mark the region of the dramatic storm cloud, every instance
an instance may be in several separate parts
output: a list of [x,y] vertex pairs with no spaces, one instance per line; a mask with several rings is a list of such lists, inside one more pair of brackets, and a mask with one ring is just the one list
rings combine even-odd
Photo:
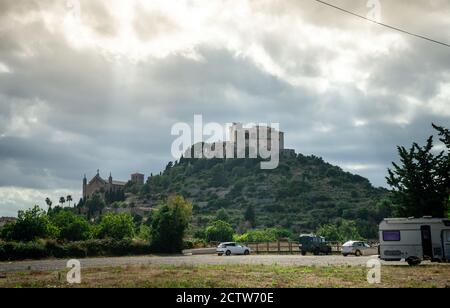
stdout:
[[[450,49],[373,24],[310,0],[197,1],[1,0],[0,5],[0,215],[15,215],[17,210],[40,204],[48,196],[56,201],[59,196],[70,194],[79,199],[83,173],[92,176],[98,168],[106,178],[110,171],[117,180],[127,180],[131,172],[158,173],[171,159],[171,126],[177,122],[192,122],[194,114],[202,114],[206,122],[279,122],[286,135],[286,146],[305,154],[315,154],[350,171],[368,177],[374,185],[385,186],[386,167],[397,157],[395,145],[408,145],[414,141],[422,141],[432,133],[431,122],[450,127]],[[381,22],[450,43],[450,3],[446,0],[393,1],[381,0]],[[366,0],[330,0],[330,2],[365,16],[369,11]]]

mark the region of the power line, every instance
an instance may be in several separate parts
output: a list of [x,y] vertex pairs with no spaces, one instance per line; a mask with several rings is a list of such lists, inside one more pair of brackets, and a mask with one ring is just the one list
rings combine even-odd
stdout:
[[373,20],[358,14],[337,6],[326,2],[321,0],[314,0],[324,5],[328,6],[346,13],[360,18],[390,29],[401,32],[408,35],[412,36],[432,42],[446,47],[450,47],[450,44],[449,44],[439,41],[417,34],[408,31],[392,26]]

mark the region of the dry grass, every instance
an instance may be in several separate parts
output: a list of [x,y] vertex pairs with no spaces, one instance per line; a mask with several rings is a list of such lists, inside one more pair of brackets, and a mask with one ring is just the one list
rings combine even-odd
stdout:
[[326,287],[331,288],[356,287],[360,288],[382,287],[386,288],[405,287],[443,288],[450,287],[450,266],[422,266],[414,268],[403,266],[387,266],[382,268],[382,283],[378,285],[369,285],[366,280],[367,269],[362,267],[308,267],[252,265],[233,265],[229,266],[135,266],[87,269],[82,271],[82,285],[69,286],[65,281],[67,271],[53,272],[35,272],[9,273],[0,275],[0,287],[25,288],[31,287],[44,288],[84,287],[95,288],[99,287],[126,288],[130,287],[147,288],[159,288],[163,287],[176,288],[213,288],[217,287],[230,288],[242,288],[246,287],[255,288],[295,288]]

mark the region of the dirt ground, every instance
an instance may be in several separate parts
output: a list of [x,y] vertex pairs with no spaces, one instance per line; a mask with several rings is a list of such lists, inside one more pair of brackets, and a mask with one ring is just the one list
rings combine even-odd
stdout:
[[66,280],[67,269],[42,271],[30,270],[0,273],[0,287],[15,288],[56,288],[75,287],[102,288],[106,287],[121,288],[135,287],[140,288],[158,288],[162,287],[177,288],[293,288],[305,288],[320,287],[343,288],[351,287],[366,288],[409,288],[413,287],[426,288],[450,288],[450,266],[444,265],[426,265],[417,267],[399,266],[383,266],[381,270],[381,284],[372,285],[367,282],[368,269],[364,266],[352,265],[316,266],[280,265],[276,264],[268,265],[247,264],[221,265],[156,265],[130,265],[81,269],[81,284],[69,285]]

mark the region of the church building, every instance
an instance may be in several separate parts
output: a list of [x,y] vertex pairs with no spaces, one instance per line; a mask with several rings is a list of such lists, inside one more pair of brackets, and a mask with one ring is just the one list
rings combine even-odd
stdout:
[[[107,180],[103,179],[100,175],[99,169],[97,170],[97,174],[88,182],[85,174],[83,181],[83,197],[85,200],[88,199],[97,193],[103,194],[108,193],[117,193],[123,191],[127,182],[120,181],[114,180],[111,174]],[[136,173],[131,176],[131,181],[136,184],[140,185],[144,185],[144,174]]]

